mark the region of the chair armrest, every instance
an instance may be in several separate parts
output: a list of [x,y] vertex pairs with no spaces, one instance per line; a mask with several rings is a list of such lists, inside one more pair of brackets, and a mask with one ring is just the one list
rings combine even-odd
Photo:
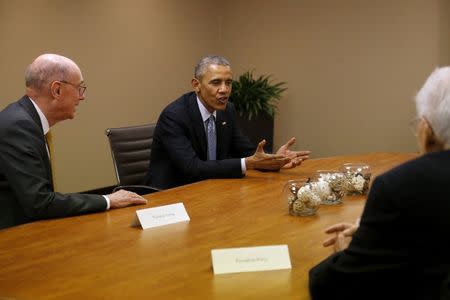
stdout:
[[113,192],[115,192],[121,189],[127,190],[133,192],[134,192],[140,195],[144,195],[156,192],[161,191],[161,189],[155,187],[143,185],[121,185],[114,188]]

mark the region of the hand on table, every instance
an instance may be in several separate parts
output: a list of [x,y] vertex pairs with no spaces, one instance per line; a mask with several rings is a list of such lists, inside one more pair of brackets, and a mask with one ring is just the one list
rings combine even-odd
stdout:
[[110,207],[111,209],[116,208],[121,208],[126,207],[132,205],[137,205],[146,204],[147,202],[148,201],[136,193],[124,190],[120,190],[111,194],[107,195],[110,200]]

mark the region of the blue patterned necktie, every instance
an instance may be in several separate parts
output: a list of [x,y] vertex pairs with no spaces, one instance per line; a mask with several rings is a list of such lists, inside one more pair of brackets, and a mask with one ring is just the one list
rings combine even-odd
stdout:
[[210,116],[206,121],[206,131],[207,135],[208,151],[208,160],[216,160],[216,131],[215,124],[214,115],[210,115]]

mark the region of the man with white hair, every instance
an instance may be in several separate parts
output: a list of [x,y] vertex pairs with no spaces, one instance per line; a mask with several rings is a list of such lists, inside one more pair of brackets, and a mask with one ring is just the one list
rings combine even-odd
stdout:
[[83,194],[63,194],[54,192],[48,146],[45,137],[50,127],[61,121],[74,118],[76,106],[85,98],[86,87],[80,69],[71,59],[55,54],[45,54],[38,57],[28,66],[25,77],[26,85],[26,95],[16,102],[12,103],[0,112],[0,229],[25,223],[40,219],[62,217],[106,210],[110,208],[119,208],[137,204],[145,204],[147,200],[134,193],[122,190],[106,196]]
[[437,68],[429,77],[416,97],[417,119],[418,123],[416,129],[419,147],[422,155],[379,176],[374,181],[360,221],[354,224],[342,223],[332,226],[325,231],[333,236],[324,241],[324,246],[334,246],[335,253],[310,270],[310,292],[313,300],[331,299],[446,299],[450,295],[448,279],[450,275],[450,195],[448,191],[450,183],[450,67]]

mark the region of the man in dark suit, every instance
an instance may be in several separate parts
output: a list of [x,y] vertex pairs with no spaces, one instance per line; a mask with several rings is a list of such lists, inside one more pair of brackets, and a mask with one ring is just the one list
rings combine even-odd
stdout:
[[233,105],[227,101],[231,93],[232,79],[232,74],[229,62],[225,58],[218,56],[206,56],[200,60],[195,68],[194,77],[191,82],[194,91],[183,95],[165,108],[159,117],[155,130],[150,160],[149,171],[146,177],[145,184],[164,189],[186,184],[210,178],[236,178],[243,177],[247,169],[276,170],[283,168],[292,168],[300,165],[303,160],[308,158],[310,151],[291,151],[287,148],[296,142],[294,138],[280,148],[276,154],[270,154],[264,153],[263,148],[265,141],[261,141],[257,147],[251,143],[248,138],[241,133],[236,123],[236,115]]
[[450,271],[450,198],[448,190],[450,182],[450,67],[436,69],[429,77],[416,97],[418,123],[416,128],[419,145],[422,155],[377,177],[372,186],[360,221],[354,224],[344,223],[333,225],[325,231],[333,236],[324,241],[324,246],[334,246],[335,253],[310,270],[310,291],[313,300],[330,299],[442,299],[448,294],[449,287],[446,279]]
[[44,54],[35,59],[26,71],[26,95],[0,112],[0,229],[29,222],[37,219],[61,217],[101,211],[111,208],[118,208],[136,204],[145,204],[146,200],[134,193],[122,190],[106,196],[83,194],[63,194],[54,192],[49,154],[49,150],[46,144],[45,135],[53,125],[66,119],[72,119],[75,114],[75,109],[79,102],[85,99],[85,87],[81,72],[77,65],[71,60],[65,57],[53,54]]

